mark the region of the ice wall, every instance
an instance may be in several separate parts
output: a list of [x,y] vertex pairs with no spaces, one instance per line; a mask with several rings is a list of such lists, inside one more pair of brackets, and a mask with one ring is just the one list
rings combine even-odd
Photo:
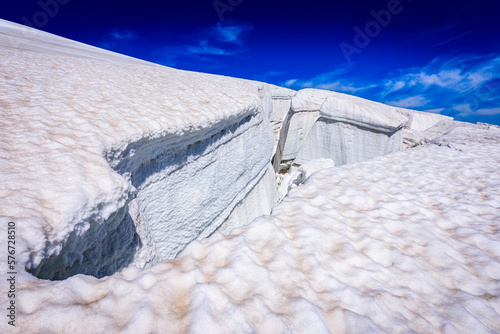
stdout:
[[332,159],[336,166],[358,162],[401,150],[403,141],[401,130],[407,120],[404,116],[392,110],[387,106],[379,105],[347,96],[328,96],[320,107],[319,117],[314,124],[297,155],[295,161],[298,165],[308,161],[324,158]]
[[225,235],[229,235],[234,229],[251,223],[255,218],[265,214],[271,213],[272,208],[277,204],[279,199],[277,189],[275,174],[271,164],[268,164],[267,170],[264,173],[258,182],[254,185],[251,184],[242,190],[246,195],[246,197],[238,203],[225,221],[218,227],[217,231]]
[[297,93],[292,101],[291,111],[286,118],[274,162],[275,170],[288,169],[292,163],[300,165],[308,161],[320,159],[331,159],[338,165],[363,161],[374,157],[401,150],[403,146],[402,128],[409,122],[408,117],[400,113],[394,108],[386,105],[339,93],[310,89],[305,89]]
[[[141,221],[147,225],[160,259],[172,259],[193,240],[206,237],[226,221],[230,213],[238,203],[246,208],[246,198],[251,189],[256,186],[266,173],[269,165],[273,147],[272,133],[267,118],[262,112],[227,124],[220,124],[207,130],[179,136],[164,137],[154,140],[144,140],[130,145],[120,154],[113,153],[113,159],[110,163],[120,174],[129,177],[132,184],[137,190],[137,203],[140,211]],[[266,178],[268,202],[262,197],[262,212],[254,208],[249,211],[258,213],[249,220],[241,219],[245,224],[258,215],[269,212],[274,203],[272,197],[275,182]]]
[[275,154],[277,149],[282,127],[285,120],[291,108],[292,99],[296,94],[297,92],[293,90],[272,85],[268,85],[270,89],[273,107],[272,112],[269,117],[270,122],[274,132],[275,144],[273,154]]

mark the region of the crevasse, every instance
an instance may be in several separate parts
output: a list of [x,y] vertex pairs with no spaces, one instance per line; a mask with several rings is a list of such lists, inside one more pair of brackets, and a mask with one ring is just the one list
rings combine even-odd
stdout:
[[[82,236],[72,235],[58,255],[47,258],[32,272],[40,278],[61,279],[81,272],[98,277],[107,276],[131,264],[141,267],[147,267],[159,261],[174,258],[192,241],[202,239],[217,231],[228,235],[233,229],[251,222],[256,217],[269,213],[274,205],[286,195],[290,188],[304,182],[310,174],[322,168],[358,162],[403,149],[403,127],[409,128],[410,117],[395,108],[337,93],[309,90],[296,92],[268,85],[259,87],[262,108],[216,124],[209,128],[180,135],[166,135],[138,140],[118,149],[106,151],[107,161],[114,170],[127,179],[133,189],[126,204],[100,225],[90,219],[90,227]],[[274,159],[274,170],[270,159]]]
[[313,172],[322,168],[362,161],[422,142],[418,135],[404,136],[403,131],[424,130],[445,118],[396,108],[338,93],[308,89],[299,92],[259,82],[175,70],[119,55],[28,28],[0,21],[4,82],[2,94],[10,99],[2,110],[4,151],[7,156],[9,176],[3,183],[6,195],[1,215],[19,223],[28,239],[20,244],[20,257],[27,270],[39,278],[63,279],[78,273],[101,277],[110,275],[132,265],[147,267],[159,261],[174,258],[192,241],[203,239],[217,231],[226,234],[263,214],[268,214],[289,189],[303,182]]

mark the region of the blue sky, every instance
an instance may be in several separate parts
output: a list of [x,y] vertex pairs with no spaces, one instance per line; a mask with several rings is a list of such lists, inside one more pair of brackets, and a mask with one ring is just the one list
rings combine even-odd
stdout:
[[3,3],[0,18],[23,24],[93,45],[171,67],[258,80],[296,89],[311,87],[343,92],[401,107],[450,115],[461,121],[500,124],[500,24],[498,18],[500,2],[496,0],[478,0],[430,1],[426,0],[322,1],[315,0],[303,1],[220,0],[193,1],[187,0],[141,1],[49,0],[18,0]]

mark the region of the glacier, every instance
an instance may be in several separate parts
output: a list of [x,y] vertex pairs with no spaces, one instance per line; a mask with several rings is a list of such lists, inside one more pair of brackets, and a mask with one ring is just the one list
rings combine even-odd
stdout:
[[[7,222],[16,222],[17,327],[0,324],[1,332],[37,333],[88,332],[160,333],[164,332],[219,333],[440,332],[491,333],[500,331],[500,170],[500,128],[492,125],[459,123],[448,117],[389,106],[345,94],[314,89],[296,91],[260,82],[172,69],[106,51],[9,22],[0,20],[1,111],[0,168],[1,172],[0,209],[2,235],[7,236]],[[0,285],[0,305],[8,305],[7,285]],[[2,248],[1,267],[7,268],[7,250]]]

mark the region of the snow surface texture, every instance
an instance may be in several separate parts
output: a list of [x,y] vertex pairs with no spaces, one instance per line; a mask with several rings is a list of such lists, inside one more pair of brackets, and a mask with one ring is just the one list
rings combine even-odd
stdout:
[[[129,333],[182,332],[203,333],[207,332],[312,333],[345,332],[369,333],[382,332],[438,332],[491,333],[500,331],[500,230],[497,225],[500,220],[500,129],[486,126],[459,127],[428,145],[392,154],[361,163],[323,170],[311,176],[304,185],[294,188],[270,216],[264,216],[224,237],[218,233],[202,242],[191,243],[177,259],[160,263],[149,269],[128,268],[119,274],[101,279],[78,275],[61,282],[40,281],[22,287],[19,296],[19,320],[24,330],[32,333],[83,332],[118,332]],[[80,322],[91,318],[83,330]]]
[[[256,332],[263,333],[392,332],[443,332],[483,333],[500,331],[500,228],[500,128],[492,126],[463,124],[441,117],[388,106],[337,93],[314,90],[292,91],[256,82],[175,70],[124,57],[0,20],[0,48],[2,84],[0,88],[0,172],[2,176],[0,195],[1,234],[6,235],[6,221],[17,222],[17,328],[1,322],[0,332],[39,333],[75,333]],[[278,192],[270,163],[273,152],[279,165],[283,151],[294,159],[286,174],[280,174]],[[44,278],[62,278],[81,273],[105,278],[77,275],[62,281],[39,280],[24,270],[25,265],[30,272]],[[290,189],[288,196],[270,214],[245,223],[270,209]],[[5,283],[0,286],[0,305],[8,305]],[[374,143],[378,157],[372,159],[363,145]],[[1,250],[0,266],[6,268],[6,251]],[[273,129],[281,132],[277,149]],[[390,154],[386,153],[418,145],[422,146]],[[175,260],[163,261],[181,252]]]
[[[79,272],[99,277],[111,274],[134,262],[142,267],[162,259],[173,258],[192,240],[207,236],[223,223],[234,207],[238,205],[269,169],[273,148],[273,136],[268,117],[272,110],[271,90],[264,84],[224,77],[176,70],[124,57],[0,20],[0,48],[2,83],[0,87],[1,127],[1,169],[2,179],[0,215],[7,221],[15,221],[18,225],[18,261],[39,277],[61,279]],[[267,209],[276,203],[269,202]]]

